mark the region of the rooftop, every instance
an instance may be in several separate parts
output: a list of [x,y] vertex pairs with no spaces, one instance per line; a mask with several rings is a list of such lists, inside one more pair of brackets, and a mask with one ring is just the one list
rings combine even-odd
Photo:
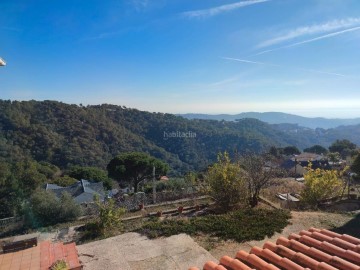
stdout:
[[[334,270],[338,269],[345,270],[360,270],[360,239],[351,236],[346,234],[339,234],[328,230],[312,228],[307,231],[305,229],[298,234],[292,234],[287,238],[279,237],[275,244],[271,242],[266,242],[262,248],[254,246],[249,253],[241,250],[236,253],[235,258],[227,256],[223,256],[220,260],[219,264],[212,261],[205,262],[203,270],[283,270],[281,269],[292,270],[308,269],[313,270]],[[193,267],[188,270],[199,270],[197,267]]]
[[324,157],[323,155],[319,155],[314,153],[309,153],[305,152],[300,154],[295,157],[292,158],[293,161],[295,161],[295,160],[299,162],[304,161],[304,162],[313,161],[318,161],[324,159]]
[[61,187],[54,184],[46,184],[45,189],[53,191],[57,197],[61,197],[62,193],[65,192],[69,193],[74,199],[76,203],[80,204],[83,203],[93,202],[94,195],[99,196],[100,200],[104,200],[105,194],[102,182],[90,182],[92,181],[81,179],[83,180],[78,181],[72,185],[65,187]]

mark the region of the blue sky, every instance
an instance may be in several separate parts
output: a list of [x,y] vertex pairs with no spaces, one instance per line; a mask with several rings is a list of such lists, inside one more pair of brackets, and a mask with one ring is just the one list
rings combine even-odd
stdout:
[[245,1],[223,0],[45,0],[0,0],[0,55],[8,64],[0,69],[0,98],[15,100],[57,100],[69,103],[95,104],[108,103],[133,107],[143,110],[176,113],[237,113],[249,111],[282,111],[306,116],[343,117],[360,117],[360,0],[253,0]]

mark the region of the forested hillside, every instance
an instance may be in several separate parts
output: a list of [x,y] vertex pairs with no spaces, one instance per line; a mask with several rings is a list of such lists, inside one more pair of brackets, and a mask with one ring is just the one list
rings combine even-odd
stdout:
[[[114,105],[85,106],[71,105],[54,101],[26,101],[22,102],[14,101],[0,101],[0,158],[8,162],[20,160],[25,157],[30,157],[38,161],[46,161],[65,169],[71,165],[106,167],[111,158],[122,152],[131,151],[141,151],[146,152],[169,163],[172,169],[172,174],[179,174],[191,170],[201,170],[215,160],[218,152],[226,150],[231,153],[254,152],[261,152],[273,145],[278,146],[294,145],[302,149],[315,144],[328,145],[336,139],[348,138],[339,129],[329,130],[315,130],[305,129],[292,125],[286,127],[279,125],[270,125],[255,119],[244,119],[234,122],[207,120],[189,120],[175,115],[159,113],[151,113]],[[191,132],[192,137],[172,137],[172,132]],[[349,128],[345,129],[353,142],[360,144],[359,140]]]

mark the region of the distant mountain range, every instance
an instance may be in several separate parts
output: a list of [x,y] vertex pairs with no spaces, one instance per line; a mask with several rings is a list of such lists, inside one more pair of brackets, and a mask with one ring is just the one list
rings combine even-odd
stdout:
[[346,119],[338,119],[324,118],[318,117],[314,118],[304,117],[296,115],[278,112],[267,112],[263,113],[253,112],[245,112],[238,114],[233,115],[227,114],[220,114],[216,115],[206,114],[195,114],[191,113],[183,114],[178,114],[181,116],[188,119],[193,119],[216,120],[235,121],[238,119],[253,118],[271,124],[282,124],[286,123],[291,124],[297,124],[297,125],[314,129],[319,128],[329,129],[330,128],[335,128],[341,126],[355,125],[360,124],[360,118]]

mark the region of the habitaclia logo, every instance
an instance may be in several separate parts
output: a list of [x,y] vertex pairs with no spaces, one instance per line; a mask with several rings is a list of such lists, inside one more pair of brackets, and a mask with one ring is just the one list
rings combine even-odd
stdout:
[[181,132],[183,131],[174,131],[168,132],[164,131],[163,133],[163,137],[166,141],[169,138],[196,138],[196,133],[191,131]]

